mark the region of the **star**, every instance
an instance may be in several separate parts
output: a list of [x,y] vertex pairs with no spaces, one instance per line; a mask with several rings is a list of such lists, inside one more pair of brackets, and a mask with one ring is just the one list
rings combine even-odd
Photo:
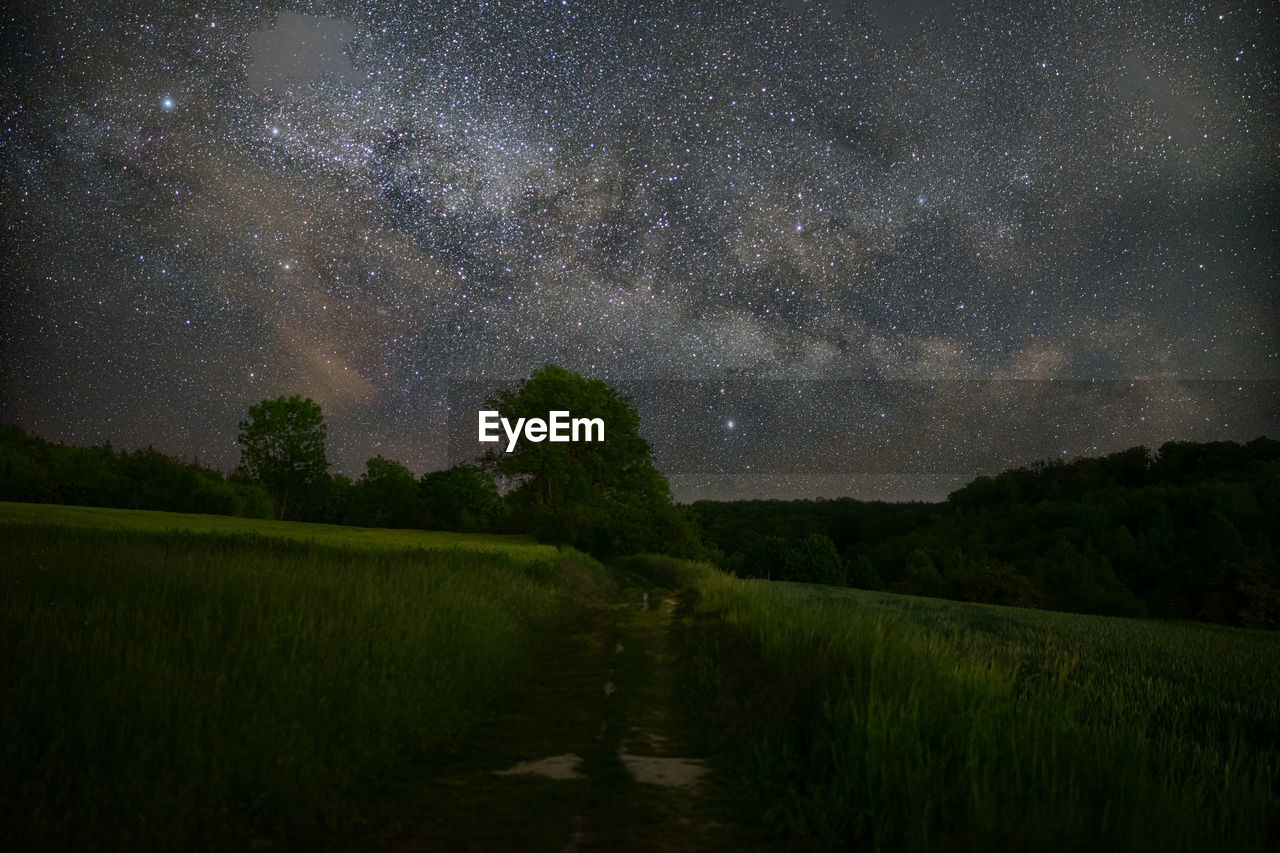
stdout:
[[[538,10],[370,1],[348,16],[240,9],[196,24],[182,7],[141,3],[136,14],[87,9],[73,31],[53,4],[33,4],[31,63],[22,65],[2,162],[15,202],[5,213],[12,252],[0,336],[3,417],[71,443],[155,448],[230,469],[238,460],[230,441],[249,404],[277,394],[312,396],[324,407],[335,471],[357,477],[376,452],[421,472],[451,464],[450,395],[479,382],[496,394],[551,361],[629,392],[676,496],[765,497],[782,490],[939,498],[972,476],[1059,455],[1063,445],[1105,452],[1175,439],[1246,441],[1274,430],[1280,325],[1273,307],[1277,251],[1265,192],[1280,117],[1269,109],[1265,18],[1253,13],[1171,15],[1154,2],[1126,8],[1127,26],[1079,28],[1080,16],[1112,14],[1102,0],[1032,7],[999,0],[969,14],[913,14],[881,3],[822,22],[795,3],[746,14],[747,4],[605,3],[597,16],[552,3]],[[146,40],[138,56],[80,48],[79,34],[124,29]],[[701,472],[748,470],[753,476],[712,492]],[[877,486],[868,470],[900,478]]]

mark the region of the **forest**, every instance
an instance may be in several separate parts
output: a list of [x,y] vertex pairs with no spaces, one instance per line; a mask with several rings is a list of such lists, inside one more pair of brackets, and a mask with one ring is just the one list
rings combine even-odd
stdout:
[[699,502],[692,505],[705,541],[720,551],[723,566],[741,576],[822,583],[970,601],[1108,615],[1193,619],[1252,627],[1280,628],[1280,573],[1275,550],[1280,537],[1280,441],[1259,438],[1243,445],[1232,442],[1169,442],[1153,453],[1141,446],[1098,458],[1045,462],[972,481],[940,503],[897,504],[851,500]]

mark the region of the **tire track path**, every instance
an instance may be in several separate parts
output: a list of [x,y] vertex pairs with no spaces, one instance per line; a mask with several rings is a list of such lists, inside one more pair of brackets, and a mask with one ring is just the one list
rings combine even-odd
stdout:
[[554,642],[511,703],[466,740],[425,785],[418,785],[406,811],[360,849],[402,850],[691,851],[760,848],[742,829],[716,822],[709,802],[714,782],[692,742],[685,735],[671,629],[679,618],[677,601],[668,589],[629,589],[618,603],[586,609],[578,623]]

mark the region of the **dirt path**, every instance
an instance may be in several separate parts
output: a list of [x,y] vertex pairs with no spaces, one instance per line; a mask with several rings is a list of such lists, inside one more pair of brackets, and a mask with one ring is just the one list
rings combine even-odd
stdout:
[[530,682],[505,711],[462,744],[450,765],[419,790],[389,829],[360,847],[387,850],[524,850],[575,851],[748,849],[753,846],[741,830],[715,822],[708,801],[713,792],[705,765],[683,733],[670,638],[678,604],[668,591],[651,588],[628,590],[622,603],[594,608],[540,661]]

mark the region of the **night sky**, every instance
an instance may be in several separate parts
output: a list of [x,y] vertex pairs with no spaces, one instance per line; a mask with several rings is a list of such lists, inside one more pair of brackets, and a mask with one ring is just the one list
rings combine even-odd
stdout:
[[236,424],[259,399],[299,393],[323,405],[335,468],[354,476],[378,452],[422,473],[466,456],[480,399],[552,361],[632,394],[646,435],[678,498],[849,495],[873,499],[938,498],[974,476],[1049,457],[1066,459],[1173,440],[1280,438],[1280,308],[1275,205],[1280,138],[1271,4],[1058,2],[412,3],[372,1],[352,4],[21,3],[5,17],[0,142],[0,420],[61,442],[155,448],[229,470],[237,461]]

